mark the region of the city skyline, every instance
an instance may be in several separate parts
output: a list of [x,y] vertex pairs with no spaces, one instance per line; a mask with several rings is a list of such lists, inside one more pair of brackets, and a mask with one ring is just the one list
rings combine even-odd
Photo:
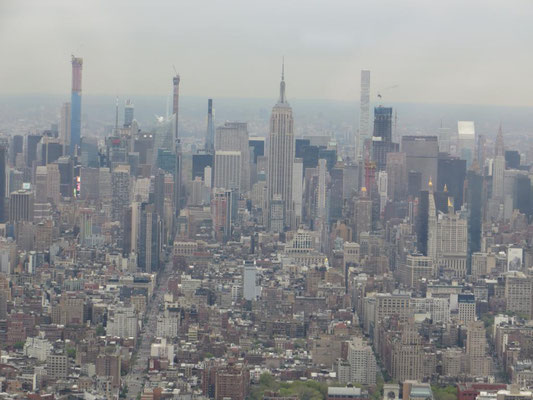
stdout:
[[[7,60],[0,64],[0,400],[533,400],[533,103],[528,107],[464,105],[464,101],[530,102],[528,35],[518,24],[528,21],[530,7],[508,9],[491,0],[431,4],[417,0],[251,2],[243,0],[220,2],[61,1],[29,2],[0,5],[0,31],[18,39],[16,45],[0,34],[0,52]],[[23,94],[28,90],[53,90],[60,94]],[[432,104],[432,99],[449,99],[454,105]],[[20,48],[28,58],[13,57]]]
[[[0,18],[0,29],[11,34],[2,36],[0,43],[9,62],[0,66],[0,81],[4,94],[43,93],[66,93],[69,87],[62,78],[67,71],[62,60],[74,53],[85,57],[84,94],[104,94],[129,93],[164,95],[168,93],[167,77],[174,64],[182,76],[184,94],[210,97],[272,97],[275,78],[272,73],[283,54],[287,57],[287,70],[294,98],[354,100],[358,98],[360,69],[370,69],[373,75],[372,100],[380,93],[389,101],[448,103],[457,104],[533,105],[528,95],[533,88],[526,77],[533,61],[520,50],[529,43],[526,29],[504,29],[524,26],[533,8],[521,0],[514,3],[524,5],[521,13],[493,2],[448,2],[446,6],[437,6],[414,0],[406,6],[388,2],[381,3],[336,1],[328,9],[316,2],[303,9],[295,2],[280,16],[275,16],[276,5],[252,7],[245,2],[235,1],[227,5],[212,5],[206,12],[191,4],[181,7],[163,2],[149,6],[142,2],[114,3],[104,8],[103,3],[88,7],[80,3],[54,1],[43,8],[39,3],[5,3]],[[61,15],[75,16],[74,12],[85,15],[84,22],[60,24],[54,29],[46,29]],[[189,25],[203,13],[214,34]],[[169,17],[180,10],[179,28],[172,30]],[[262,21],[277,17],[280,28],[273,30]],[[42,25],[46,21],[38,37],[26,34]],[[217,55],[217,68],[211,68],[213,55]],[[40,66],[38,74],[32,68],[36,63]],[[247,70],[254,70],[253,77],[246,74]],[[16,44],[8,39],[17,36]],[[192,34],[182,36],[184,29]]]

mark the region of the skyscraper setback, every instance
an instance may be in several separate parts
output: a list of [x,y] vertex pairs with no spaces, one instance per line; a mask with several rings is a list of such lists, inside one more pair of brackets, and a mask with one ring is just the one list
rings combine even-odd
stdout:
[[70,154],[74,155],[77,147],[80,145],[81,133],[81,115],[82,73],[83,59],[81,58],[72,56],[72,82],[71,105],[71,126],[70,133],[71,137],[70,142]]
[[[287,227],[291,225],[292,215],[292,188],[294,153],[294,145],[293,122],[292,109],[286,99],[285,94],[284,67],[282,67],[282,75],[280,85],[280,95],[279,100],[273,108],[270,121],[270,132],[269,155],[268,160],[269,164],[268,183],[269,214],[272,219],[272,207],[274,199],[279,200],[283,203],[284,226]],[[270,230],[275,228],[270,224]],[[280,227],[276,224],[276,230]]]

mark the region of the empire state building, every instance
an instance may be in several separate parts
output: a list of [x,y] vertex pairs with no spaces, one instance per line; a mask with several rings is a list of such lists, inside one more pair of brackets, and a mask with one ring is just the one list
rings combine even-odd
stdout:
[[277,103],[273,108],[270,120],[269,147],[269,155],[268,160],[269,164],[268,183],[269,219],[269,227],[272,232],[282,232],[286,226],[290,228],[293,215],[292,187],[293,181],[294,145],[293,122],[292,109],[286,99],[285,92],[284,69],[282,65],[282,75],[280,85],[280,95]]

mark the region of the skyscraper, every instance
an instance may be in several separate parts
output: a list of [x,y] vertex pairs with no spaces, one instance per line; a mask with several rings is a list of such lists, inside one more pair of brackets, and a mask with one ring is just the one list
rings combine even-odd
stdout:
[[112,186],[112,217],[113,221],[121,221],[123,212],[130,203],[130,190],[131,180],[129,166],[127,165],[118,165],[113,171],[111,176]]
[[70,136],[70,155],[75,155],[76,148],[80,145],[81,131],[81,108],[82,70],[83,60],[84,59],[72,56],[72,82],[71,105],[71,116],[70,123],[71,121]]
[[429,180],[436,181],[438,172],[438,140],[437,136],[402,136],[401,151],[406,153],[407,171],[416,171],[421,173],[421,186],[422,190],[427,190],[429,187]]
[[214,179],[214,188],[235,189],[240,190],[241,178],[241,152],[237,151],[231,151],[217,150],[215,154],[215,164],[214,168],[215,172]]
[[439,153],[438,164],[437,191],[442,192],[447,190],[450,196],[454,197],[454,204],[455,210],[459,210],[463,203],[464,184],[466,176],[466,160],[465,160],[451,156],[445,153]]
[[394,152],[386,154],[386,167],[388,186],[388,190],[387,188],[388,195],[393,201],[406,199],[407,191],[407,180],[406,157],[405,153]]
[[257,295],[256,284],[256,265],[255,261],[244,261],[243,270],[243,298],[248,301],[255,300]]
[[214,124],[213,101],[212,99],[208,99],[208,116],[207,125],[206,140],[205,147],[206,151],[212,154],[214,151],[214,139],[215,131]]
[[382,171],[385,170],[386,164],[387,154],[391,152],[398,152],[399,148],[398,144],[392,142],[392,108],[379,106],[374,109],[374,128],[372,140],[372,159],[376,164],[378,171]]
[[503,203],[504,195],[504,188],[505,166],[505,154],[503,137],[502,128],[500,124],[496,140],[495,153],[495,157],[493,166],[492,179],[492,198],[499,204]]
[[26,138],[26,164],[29,168],[33,167],[33,162],[37,160],[37,149],[38,145],[42,138],[42,135],[27,135]]
[[475,143],[476,141],[475,126],[473,121],[458,121],[458,134],[457,147],[458,155],[463,159],[467,160],[467,167],[470,167],[474,159],[475,155]]
[[159,269],[159,264],[161,248],[161,237],[160,232],[161,226],[160,217],[155,210],[154,204],[146,203],[141,203],[140,220],[139,242],[138,249],[138,265],[140,270],[144,272],[151,273]]
[[69,152],[70,147],[71,131],[71,103],[65,102],[61,109],[61,113],[59,129],[59,136],[60,142],[63,146],[63,151],[65,154]]
[[467,272],[470,273],[471,254],[481,250],[481,232],[483,209],[482,211],[483,203],[482,199],[483,185],[483,177],[475,170],[470,170],[467,172],[466,197],[466,201],[468,205],[468,251]]
[[6,178],[7,156],[7,150],[4,146],[0,146],[0,222],[5,222],[5,212],[4,207],[5,209],[6,187]]
[[134,117],[134,104],[128,99],[126,102],[124,110],[124,127],[130,127],[133,121]]
[[294,160],[294,145],[293,122],[292,109],[286,99],[285,93],[284,69],[282,66],[282,75],[280,85],[280,95],[279,100],[273,108],[270,121],[269,150],[269,155],[268,159],[269,165],[268,182],[269,200],[270,208],[274,199],[280,198],[283,203],[284,211],[284,227],[290,226],[292,218],[292,212],[293,208],[292,195],[293,166]]
[[[214,145],[216,153],[220,151],[235,151],[240,152],[240,179],[239,188],[244,193],[250,190],[250,158],[249,137],[247,123],[239,122],[227,122],[222,126],[221,126],[216,129]],[[215,178],[217,175],[217,171],[216,160],[215,163]]]
[[32,222],[34,217],[34,193],[28,190],[19,190],[15,192],[12,192],[10,196],[9,209],[9,221],[13,223],[21,221],[27,221]]
[[365,157],[364,152],[364,145],[366,140],[370,138],[370,71],[362,69],[361,74],[360,108],[359,131],[357,136],[356,153],[356,159],[360,159]]
[[173,79],[173,102],[174,128],[174,138],[176,161],[174,175],[174,214],[175,218],[179,217],[181,202],[181,186],[182,182],[181,177],[182,168],[181,157],[181,146],[178,133],[179,100],[179,90],[180,78],[179,74],[176,74]]

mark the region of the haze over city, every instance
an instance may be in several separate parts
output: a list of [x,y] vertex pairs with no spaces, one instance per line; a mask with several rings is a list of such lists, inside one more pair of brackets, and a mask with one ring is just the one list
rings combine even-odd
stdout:
[[533,55],[528,50],[533,32],[530,21],[533,15],[533,4],[528,0],[494,1],[354,1],[218,1],[41,1],[3,1],[0,5],[0,46],[3,61],[0,66],[0,85],[3,94],[68,93],[68,67],[63,60],[73,54],[83,54],[85,59],[84,90],[86,94],[167,95],[169,75],[175,66],[183,77],[183,92],[190,96],[271,98],[277,80],[281,57],[285,54],[291,98],[357,100],[359,85],[356,70],[372,69],[375,84],[372,90],[372,100],[380,90],[387,100],[394,102],[511,105],[533,106],[533,81],[528,77],[533,66]]
[[0,9],[0,400],[533,400],[533,82],[530,77],[533,3],[528,1],[279,1],[120,1],[2,1]]

